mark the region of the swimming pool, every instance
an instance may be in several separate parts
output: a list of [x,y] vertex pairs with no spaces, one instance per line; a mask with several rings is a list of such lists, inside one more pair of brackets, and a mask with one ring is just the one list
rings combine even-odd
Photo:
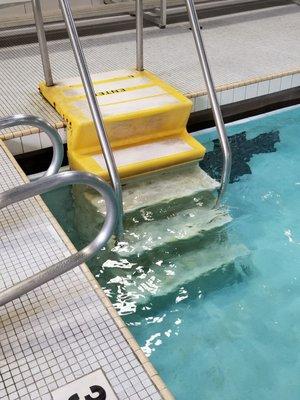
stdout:
[[[219,270],[198,277],[175,288],[171,293],[158,297],[149,298],[137,306],[134,297],[126,292],[127,279],[117,278],[95,258],[90,264],[91,269],[119,310],[137,340],[177,399],[197,400],[202,399],[277,399],[294,400],[300,398],[300,328],[300,218],[298,210],[300,197],[300,106],[287,109],[228,125],[234,157],[232,178],[225,201],[233,220],[224,229],[226,243],[248,249]],[[77,246],[80,242],[72,226],[72,204],[68,192],[62,191],[44,197]],[[202,167],[218,178],[220,166],[218,143],[211,141],[216,137],[213,129],[202,133],[201,142],[207,145],[208,154]],[[56,210],[57,196],[65,197],[65,204],[69,204],[68,214]],[[130,270],[137,267],[123,260],[116,268]],[[197,257],[191,257],[192,265],[188,267],[197,269]],[[176,270],[170,263],[167,270],[176,277]],[[179,252],[174,257],[180,258]]]

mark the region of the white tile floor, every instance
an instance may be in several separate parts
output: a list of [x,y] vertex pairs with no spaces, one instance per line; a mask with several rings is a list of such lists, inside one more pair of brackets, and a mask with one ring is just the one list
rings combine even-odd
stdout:
[[[81,269],[77,268],[10,303],[0,309],[0,399],[11,400],[17,399],[28,400],[40,399],[44,400],[51,399],[51,393],[58,388],[96,370],[102,369],[119,399],[158,399],[162,398],[111,316]],[[0,211],[0,291],[11,286],[19,281],[69,255],[70,251],[59,235],[38,199],[29,199],[18,204],[12,205]],[[24,183],[22,178],[0,145],[0,192]]]

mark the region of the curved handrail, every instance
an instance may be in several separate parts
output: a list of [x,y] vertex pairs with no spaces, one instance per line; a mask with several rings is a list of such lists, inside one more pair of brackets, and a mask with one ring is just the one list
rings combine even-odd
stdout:
[[22,185],[4,192],[0,194],[0,209],[12,204],[66,185],[77,184],[83,184],[91,187],[103,196],[106,206],[106,215],[104,223],[100,232],[90,244],[78,252],[20,282],[12,287],[0,292],[0,307],[11,301],[34,289],[83,263],[93,256],[95,253],[105,245],[113,233],[117,222],[118,214],[118,210],[114,192],[110,186],[98,177],[92,174],[70,171],[57,174],[53,176],[43,177],[36,181]]
[[20,125],[24,125],[36,127],[42,131],[46,133],[51,141],[53,148],[53,154],[51,163],[48,169],[43,176],[50,176],[56,174],[61,166],[63,159],[64,152],[62,140],[56,130],[47,122],[40,118],[36,116],[19,114],[5,117],[0,119],[0,130],[2,129]]
[[123,209],[122,190],[120,177],[115,160],[114,156],[106,131],[104,123],[97,99],[88,67],[78,34],[69,0],[59,0],[59,3],[66,26],[76,62],[81,78],[84,90],[96,130],[100,146],[101,146],[105,162],[116,197],[118,208],[118,213],[119,217],[117,227],[117,232],[118,239],[121,239],[124,231],[123,224],[123,219],[124,213]]
[[222,115],[218,101],[207,57],[201,33],[200,25],[198,19],[197,12],[195,7],[194,0],[185,0],[190,22],[199,59],[212,108],[214,119],[218,133],[222,148],[223,158],[223,166],[221,180],[221,184],[216,204],[215,206],[218,207],[229,183],[232,161],[231,149],[229,143]]

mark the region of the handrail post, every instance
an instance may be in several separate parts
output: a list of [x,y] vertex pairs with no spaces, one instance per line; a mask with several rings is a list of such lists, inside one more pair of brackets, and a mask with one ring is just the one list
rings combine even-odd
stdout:
[[159,26],[161,28],[165,28],[167,23],[167,0],[160,0],[160,9]]
[[218,101],[206,53],[201,34],[201,31],[195,6],[194,0],[185,0],[191,26],[198,55],[202,70],[210,101],[216,126],[221,144],[223,156],[223,166],[221,180],[221,184],[216,205],[218,207],[227,187],[230,177],[232,158],[231,151],[222,115]]
[[115,193],[118,205],[119,218],[116,235],[119,237],[123,234],[123,208],[121,183],[117,168],[109,141],[106,134],[104,125],[91,78],[79,38],[74,19],[70,5],[69,0],[59,0],[59,2],[70,40],[77,65],[81,78],[96,130],[107,168]]
[[49,55],[46,38],[44,27],[42,12],[41,7],[40,0],[32,0],[32,4],[38,39],[39,45],[42,62],[46,86],[53,86],[53,79],[52,75]]
[[136,0],[136,67],[137,71],[142,71],[144,70],[143,49],[143,0]]

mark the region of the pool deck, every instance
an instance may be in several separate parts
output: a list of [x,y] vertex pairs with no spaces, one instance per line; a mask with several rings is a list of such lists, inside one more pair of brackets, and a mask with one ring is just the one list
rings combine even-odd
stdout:
[[[300,6],[296,4],[234,14],[201,20],[204,39],[221,105],[228,104],[300,86]],[[144,39],[145,67],[176,87],[192,99],[194,104],[193,111],[209,109],[209,103],[192,36],[188,22],[171,25],[163,30],[153,27],[145,29]],[[60,133],[65,141],[64,123],[54,109],[39,95],[37,87],[43,76],[38,47],[36,43],[0,48],[1,69],[0,74],[0,115],[23,113],[35,114],[45,118],[59,129]],[[81,39],[91,73],[134,67],[135,63],[135,30],[81,37]],[[2,131],[0,135],[14,155],[49,147],[49,142],[44,135],[33,129],[19,127]],[[55,81],[71,77],[79,76],[68,39],[49,41],[49,50]]]
[[[56,390],[70,383],[79,379],[84,376],[101,369],[104,373],[118,399],[137,400],[141,399],[150,400],[169,399],[173,398],[153,367],[145,356],[87,267],[84,265],[75,269],[10,303],[0,309],[0,399],[15,400],[30,400],[39,399],[69,400],[55,394]],[[0,211],[0,291],[70,255],[75,249],[39,196],[13,205]],[[27,182],[26,177],[0,140],[0,192]]]

